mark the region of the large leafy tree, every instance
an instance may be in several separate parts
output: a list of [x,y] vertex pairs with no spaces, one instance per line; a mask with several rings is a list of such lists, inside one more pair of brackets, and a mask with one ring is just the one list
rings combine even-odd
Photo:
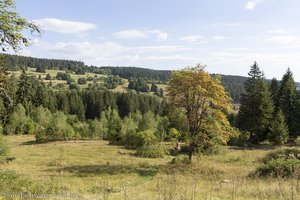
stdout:
[[30,30],[31,34],[35,32],[40,33],[40,29],[37,25],[33,23],[28,21],[20,16],[19,16],[17,12],[15,12],[15,4],[13,0],[0,0],[0,46],[4,52],[10,48],[11,48],[16,52],[17,52],[21,49],[21,45],[25,45],[26,46],[30,45],[30,41],[29,41],[28,37],[24,36],[23,32],[21,31],[27,30],[25,29]]
[[260,70],[258,64],[255,62],[248,74],[250,76],[244,84],[245,89],[246,93],[241,96],[241,101],[239,113],[238,118],[238,127],[242,130],[250,132],[250,141],[254,143],[258,143],[266,139],[268,134],[270,130],[270,124],[272,120],[273,116],[274,108],[272,99],[268,84],[265,79],[264,74]]
[[205,71],[203,66],[199,65],[193,68],[186,68],[182,70],[173,72],[168,84],[167,91],[168,89],[168,98],[171,104],[175,106],[185,108],[189,128],[189,158],[192,162],[192,157],[195,151],[200,148],[204,149],[211,146],[214,141],[220,141],[226,143],[231,135],[232,130],[226,116],[230,111],[230,99],[221,84],[219,77],[213,78]]

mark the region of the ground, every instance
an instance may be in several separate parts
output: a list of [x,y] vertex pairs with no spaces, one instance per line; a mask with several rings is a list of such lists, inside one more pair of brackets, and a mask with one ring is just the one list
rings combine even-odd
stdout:
[[[270,179],[254,178],[251,174],[260,163],[259,159],[272,150],[266,149],[238,149],[226,147],[222,148],[221,154],[213,156],[203,156],[196,159],[192,165],[176,164],[170,164],[174,157],[169,155],[163,158],[155,159],[139,158],[134,155],[134,150],[129,150],[122,147],[109,145],[106,141],[95,140],[58,142],[39,144],[34,144],[34,136],[29,135],[21,136],[5,136],[11,148],[10,155],[17,158],[8,164],[0,164],[0,171],[11,170],[15,171],[20,179],[28,180],[37,187],[43,186],[43,191],[30,186],[24,187],[22,181],[14,181],[10,184],[2,177],[0,181],[5,183],[7,188],[1,187],[7,193],[11,191],[20,191],[19,186],[24,193],[38,191],[48,193],[70,194],[75,195],[70,198],[87,199],[161,199],[173,200],[178,199],[231,199],[299,199],[300,197],[298,181],[293,179]],[[6,193],[0,190],[0,194]]]

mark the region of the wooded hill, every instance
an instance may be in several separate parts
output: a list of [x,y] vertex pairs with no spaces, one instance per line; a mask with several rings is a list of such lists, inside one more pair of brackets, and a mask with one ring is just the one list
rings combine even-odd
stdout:
[[[159,83],[166,84],[171,75],[171,70],[157,70],[135,67],[124,67],[102,66],[103,67],[89,66],[85,65],[84,62],[78,61],[55,59],[51,59],[37,58],[14,55],[4,54],[9,70],[13,71],[18,70],[29,67],[32,68],[36,68],[40,72],[45,72],[45,70],[60,70],[73,72],[77,74],[93,73],[100,74],[113,75],[118,76],[125,79],[136,78],[141,78],[145,80],[149,83]],[[234,102],[239,103],[241,94],[245,92],[243,83],[247,80],[247,77],[230,75],[221,75],[222,84],[233,100]],[[296,83],[296,87],[300,87],[300,83]],[[212,74],[212,76],[216,76],[216,74]]]

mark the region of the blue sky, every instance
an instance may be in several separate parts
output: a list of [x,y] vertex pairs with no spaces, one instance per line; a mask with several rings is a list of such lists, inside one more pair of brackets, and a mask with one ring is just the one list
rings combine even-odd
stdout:
[[300,82],[300,28],[299,24],[300,14],[300,0],[153,0],[149,1],[133,0],[50,0],[28,0],[24,1],[16,0],[17,11],[22,16],[41,25],[44,31],[41,37],[32,38],[32,46],[25,48],[21,54],[36,57],[79,60],[89,65],[104,66],[110,65],[115,66],[133,66],[157,69],[178,69],[200,63],[207,65],[206,69],[212,73],[233,74],[246,76],[252,63],[256,60],[268,78],[276,77],[280,79],[289,66],[293,72],[296,80]]

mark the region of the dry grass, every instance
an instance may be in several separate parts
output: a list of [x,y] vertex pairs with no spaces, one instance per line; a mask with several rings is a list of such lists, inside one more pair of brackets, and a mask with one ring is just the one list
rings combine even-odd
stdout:
[[170,164],[173,156],[157,159],[138,158],[133,155],[134,151],[125,149],[121,147],[108,145],[107,141],[78,141],[58,142],[43,144],[34,144],[34,136],[6,136],[11,148],[11,156],[15,156],[16,160],[8,164],[0,165],[1,169],[8,169],[16,171],[21,176],[37,183],[43,183],[51,191],[51,187],[59,188],[59,190],[79,195],[81,199],[166,199],[170,200],[181,199],[277,199],[299,199],[300,186],[296,179],[261,179],[248,176],[259,164],[258,160],[271,150],[263,149],[259,150],[231,149],[226,148],[224,155],[198,157],[192,165],[176,164]]

